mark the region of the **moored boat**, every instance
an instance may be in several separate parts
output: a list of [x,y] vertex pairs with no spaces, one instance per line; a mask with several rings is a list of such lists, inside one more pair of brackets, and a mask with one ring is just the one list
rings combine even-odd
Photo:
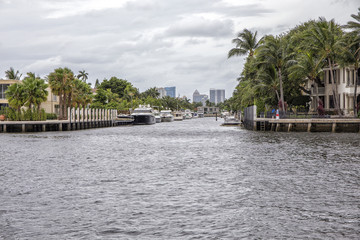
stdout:
[[182,121],[183,119],[183,115],[181,111],[176,111],[174,114],[174,121]]
[[156,122],[155,116],[153,110],[150,106],[144,106],[140,105],[139,108],[134,109],[133,113],[131,115],[134,119],[133,124],[136,125],[146,125],[155,124]]
[[161,120],[161,122],[170,122],[174,121],[174,117],[171,113],[171,110],[161,110],[160,114]]
[[236,118],[234,117],[236,116],[227,116],[225,117],[224,118],[224,123],[221,125],[225,126],[238,125],[240,125],[240,120]]

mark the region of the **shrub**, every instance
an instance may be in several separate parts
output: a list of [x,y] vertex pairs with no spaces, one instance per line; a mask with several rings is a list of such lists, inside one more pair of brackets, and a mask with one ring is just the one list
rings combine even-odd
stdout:
[[57,114],[53,113],[46,113],[46,120],[56,120],[58,118]]

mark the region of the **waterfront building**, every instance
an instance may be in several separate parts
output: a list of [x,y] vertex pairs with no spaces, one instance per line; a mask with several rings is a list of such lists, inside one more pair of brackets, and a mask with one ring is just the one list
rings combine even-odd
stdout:
[[166,87],[164,88],[166,92],[166,96],[171,96],[169,97],[175,98],[176,96],[176,87],[174,86],[172,87]]
[[[340,101],[340,108],[344,113],[346,115],[353,115],[354,111],[353,107],[354,93],[355,82],[356,78],[355,69],[352,67],[345,67],[335,66],[333,69],[334,77],[334,81],[336,85],[338,92],[338,97]],[[323,101],[325,111],[334,111],[335,109],[334,100],[331,81],[330,68],[323,68],[323,76],[321,82],[318,87],[318,97]],[[316,112],[318,107],[317,94],[315,85],[312,81],[308,81],[307,86],[308,91],[309,89],[311,99],[310,106],[310,111]],[[356,98],[358,104],[360,101],[360,85],[358,81],[357,88],[357,94]]]
[[225,90],[223,89],[210,89],[210,102],[213,103],[217,104],[225,101]]
[[19,83],[21,81],[19,80],[6,80],[0,79],[0,108],[3,107],[9,107],[7,98],[6,100],[5,92],[9,86],[15,83]]
[[219,107],[213,107],[205,106],[201,106],[203,107],[198,107],[197,110],[198,113],[207,114],[219,114],[220,112]]
[[[48,113],[54,113],[59,114],[59,97],[53,94],[49,86],[46,90],[48,91],[47,101],[41,103],[41,108],[42,108]],[[9,86],[15,83],[19,83],[22,81],[18,80],[4,80],[0,79],[0,107],[8,107],[9,105],[5,95],[5,92]]]
[[198,90],[195,90],[194,94],[193,92],[193,102],[201,102],[204,107],[206,103],[206,102],[208,99],[208,95],[204,94],[200,94]]

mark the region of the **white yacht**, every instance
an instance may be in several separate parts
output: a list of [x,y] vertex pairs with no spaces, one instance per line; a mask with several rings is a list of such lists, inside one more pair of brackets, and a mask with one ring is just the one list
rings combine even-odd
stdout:
[[139,107],[134,109],[133,113],[131,115],[134,119],[133,124],[136,125],[145,125],[154,124],[156,123],[155,116],[153,110],[149,105],[147,106],[140,105]]
[[155,109],[154,111],[155,119],[156,123],[161,123],[162,119],[161,120],[161,116],[158,110]]
[[161,122],[170,122],[174,121],[174,117],[171,113],[171,110],[161,110],[160,114],[161,120]]

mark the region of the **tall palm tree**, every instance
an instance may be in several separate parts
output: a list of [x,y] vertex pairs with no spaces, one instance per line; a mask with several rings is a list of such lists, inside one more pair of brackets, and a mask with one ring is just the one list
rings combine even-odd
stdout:
[[333,68],[335,64],[336,57],[341,51],[341,46],[343,45],[342,38],[342,31],[339,25],[335,23],[334,19],[328,21],[324,18],[320,18],[319,20],[313,23],[311,28],[306,35],[306,40],[307,38],[309,44],[309,48],[314,52],[318,53],[320,57],[326,59],[327,62],[330,69],[330,73],[332,89],[333,96],[335,108],[338,114],[343,115],[340,109],[340,105],[337,86],[335,83],[333,73]]
[[280,95],[281,106],[283,111],[285,111],[284,93],[283,88],[283,71],[287,65],[289,60],[292,58],[293,54],[289,50],[289,43],[284,37],[278,36],[275,37],[271,35],[269,35],[264,38],[264,43],[258,49],[257,55],[260,60],[260,65],[267,67],[273,65],[277,72],[279,81]]
[[83,81],[83,82],[87,82],[86,81],[88,78],[88,72],[87,74],[85,70],[81,70],[83,71],[79,71],[79,75],[78,73],[77,78]]
[[247,29],[244,29],[242,32],[238,33],[238,34],[237,38],[233,39],[232,42],[236,44],[236,47],[231,49],[228,53],[228,58],[235,56],[240,56],[248,54],[249,58],[253,56],[255,52],[255,48],[256,50],[260,43],[260,42],[257,38],[257,31],[254,32],[256,33],[253,33]]
[[22,75],[22,73],[21,75],[17,69],[16,73],[13,67],[10,67],[10,69],[6,71],[5,72],[6,75],[5,75],[7,79],[16,80],[20,80],[20,79]]
[[258,96],[261,97],[268,96],[270,92],[271,93],[274,93],[278,102],[280,102],[279,87],[279,83],[278,76],[276,70],[274,66],[268,66],[259,71],[257,77],[258,81],[254,86],[255,92],[256,90]]
[[28,73],[27,78],[26,76],[23,82],[23,83],[25,91],[25,96],[26,100],[25,105],[29,107],[29,109],[33,110],[33,107],[37,107],[37,111],[40,112],[40,109],[41,103],[47,100],[48,92],[46,89],[48,86],[45,82],[45,81],[39,78],[36,78],[34,73]]
[[292,60],[294,64],[289,68],[290,75],[289,73],[289,78],[292,79],[301,79],[313,81],[312,82],[315,88],[316,95],[315,106],[318,106],[319,98],[319,86],[321,83],[321,79],[319,78],[323,75],[324,60],[323,58],[319,58],[317,55],[313,54],[308,51],[303,51],[305,52],[300,52],[300,54],[298,55],[296,60]]
[[59,119],[67,119],[67,107],[71,107],[71,102],[73,87],[74,75],[72,71],[68,68],[58,68],[48,75],[48,82],[53,93],[59,96],[59,104],[60,110]]
[[25,97],[25,92],[24,85],[20,83],[17,83],[10,85],[6,91],[5,94],[10,106],[11,107],[16,109],[18,113],[17,120],[20,120],[21,112],[21,108],[24,104],[26,100]]

